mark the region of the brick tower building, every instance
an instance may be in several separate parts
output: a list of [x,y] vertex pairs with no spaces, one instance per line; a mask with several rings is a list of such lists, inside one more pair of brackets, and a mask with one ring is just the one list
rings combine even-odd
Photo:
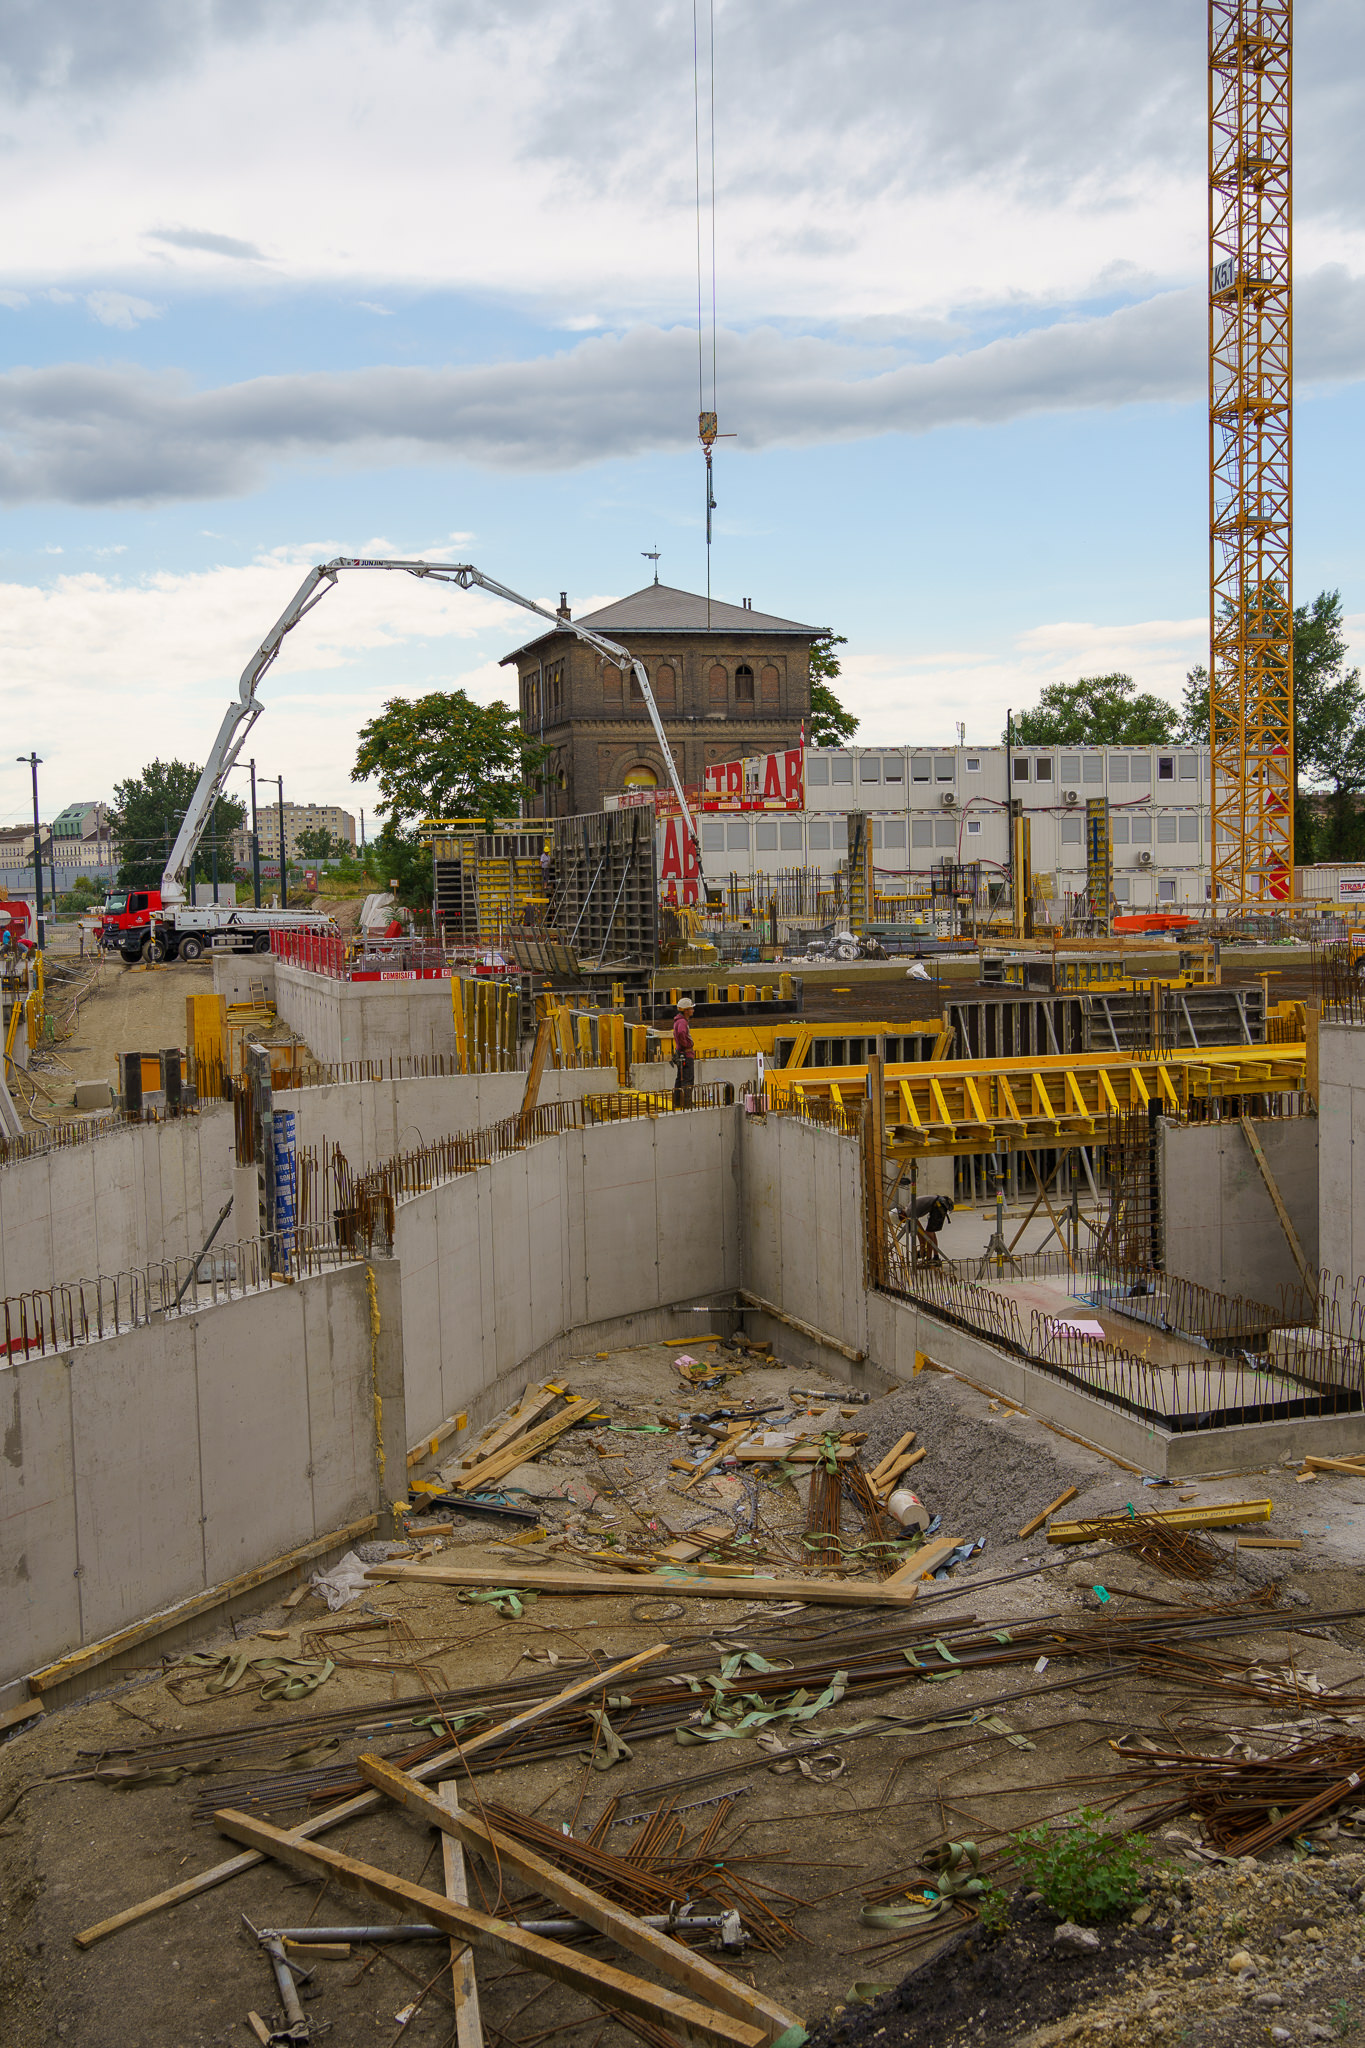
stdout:
[[[683,782],[700,783],[708,764],[795,746],[810,705],[811,644],[826,630],[718,601],[655,583],[579,621],[624,646],[645,666]],[[666,770],[637,684],[570,634],[550,629],[502,659],[518,671],[521,726],[552,751],[528,814],[548,817],[597,810],[608,793],[666,782]]]

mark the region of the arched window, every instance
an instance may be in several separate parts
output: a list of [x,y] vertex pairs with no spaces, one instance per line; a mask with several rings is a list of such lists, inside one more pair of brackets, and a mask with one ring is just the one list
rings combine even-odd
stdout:
[[780,701],[780,692],[781,678],[779,669],[770,662],[761,671],[761,700],[765,708],[778,708]]
[[638,764],[627,770],[622,780],[623,789],[649,789],[658,787],[658,777],[654,770],[646,764]]
[[656,699],[660,706],[674,706],[676,697],[675,671],[671,664],[660,664],[656,674],[654,685]]
[[712,705],[725,706],[728,702],[728,673],[724,666],[716,664],[709,670],[709,699]]
[[735,674],[735,694],[737,703],[753,706],[755,700],[755,678],[753,668],[748,663],[741,663],[737,668]]

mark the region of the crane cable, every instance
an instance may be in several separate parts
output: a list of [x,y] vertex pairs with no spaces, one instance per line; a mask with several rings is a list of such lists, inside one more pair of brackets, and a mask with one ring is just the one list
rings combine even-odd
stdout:
[[710,409],[706,406],[703,261],[703,239],[699,1],[693,0],[694,148],[696,223],[697,315],[699,402],[698,431],[706,467],[707,624],[710,628],[712,517],[715,506],[713,490],[713,445],[719,433],[716,406],[717,366],[716,262],[715,99],[714,0],[708,0],[710,272],[711,320],[711,376]]

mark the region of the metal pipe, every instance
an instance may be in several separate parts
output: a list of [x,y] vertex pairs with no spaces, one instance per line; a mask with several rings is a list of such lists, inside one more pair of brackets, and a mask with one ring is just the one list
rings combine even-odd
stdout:
[[[319,1943],[378,1943],[413,1940],[448,1940],[448,1932],[428,1923],[414,1922],[388,1925],[286,1928],[264,1929],[259,1932],[263,1946],[272,1940],[287,1941],[303,1946]],[[730,1916],[724,1914],[692,1915],[685,1912],[675,1916],[661,1914],[632,1916],[641,1924],[664,1933],[687,1928],[714,1930],[722,1927]],[[577,1937],[595,1932],[588,1923],[577,1918],[519,1919],[512,1922],[524,1931],[551,1938]]]

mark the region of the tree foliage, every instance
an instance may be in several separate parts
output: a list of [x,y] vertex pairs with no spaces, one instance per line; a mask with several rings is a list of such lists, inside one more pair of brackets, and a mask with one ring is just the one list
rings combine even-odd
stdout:
[[380,792],[379,812],[398,833],[426,817],[490,817],[516,815],[547,752],[521,731],[517,713],[501,700],[485,707],[477,704],[462,690],[432,692],[416,699],[393,698],[360,730],[352,781],[376,779]]
[[295,837],[295,853],[303,860],[314,862],[345,858],[350,849],[347,842],[339,835],[335,835],[325,827],[309,827],[298,832]]
[[847,643],[846,636],[831,633],[822,636],[812,644],[810,659],[810,712],[807,724],[807,739],[809,744],[822,747],[838,747],[850,740],[861,722],[843,706],[830,685],[841,675],[841,662],[834,649]]
[[1036,707],[1013,714],[1013,743],[1022,745],[1161,745],[1174,739],[1180,718],[1176,708],[1150,692],[1139,692],[1132,676],[1119,672],[1080,678],[1074,683],[1054,682],[1043,687]]
[[[157,887],[167,858],[200,778],[200,767],[177,760],[164,762],[158,759],[144,767],[141,775],[116,784],[108,821],[120,854],[118,881],[125,887]],[[227,871],[226,847],[230,832],[245,819],[245,805],[232,797],[218,798],[200,844],[200,861],[207,863],[210,844],[217,837],[220,849],[220,871]]]
[[[1296,797],[1295,840],[1299,860],[1337,860],[1357,857],[1365,847],[1365,820],[1355,799],[1365,788],[1365,689],[1359,667],[1346,667],[1348,645],[1339,590],[1325,591],[1293,611],[1293,655]],[[1201,663],[1188,672],[1184,696],[1181,737],[1192,743],[1209,743],[1208,671]],[[1325,800],[1314,803],[1304,790],[1325,793]]]
[[366,848],[366,869],[380,887],[390,890],[400,905],[430,914],[433,898],[433,859],[430,847],[420,844],[414,834],[403,832],[390,821],[382,827],[379,837]]

